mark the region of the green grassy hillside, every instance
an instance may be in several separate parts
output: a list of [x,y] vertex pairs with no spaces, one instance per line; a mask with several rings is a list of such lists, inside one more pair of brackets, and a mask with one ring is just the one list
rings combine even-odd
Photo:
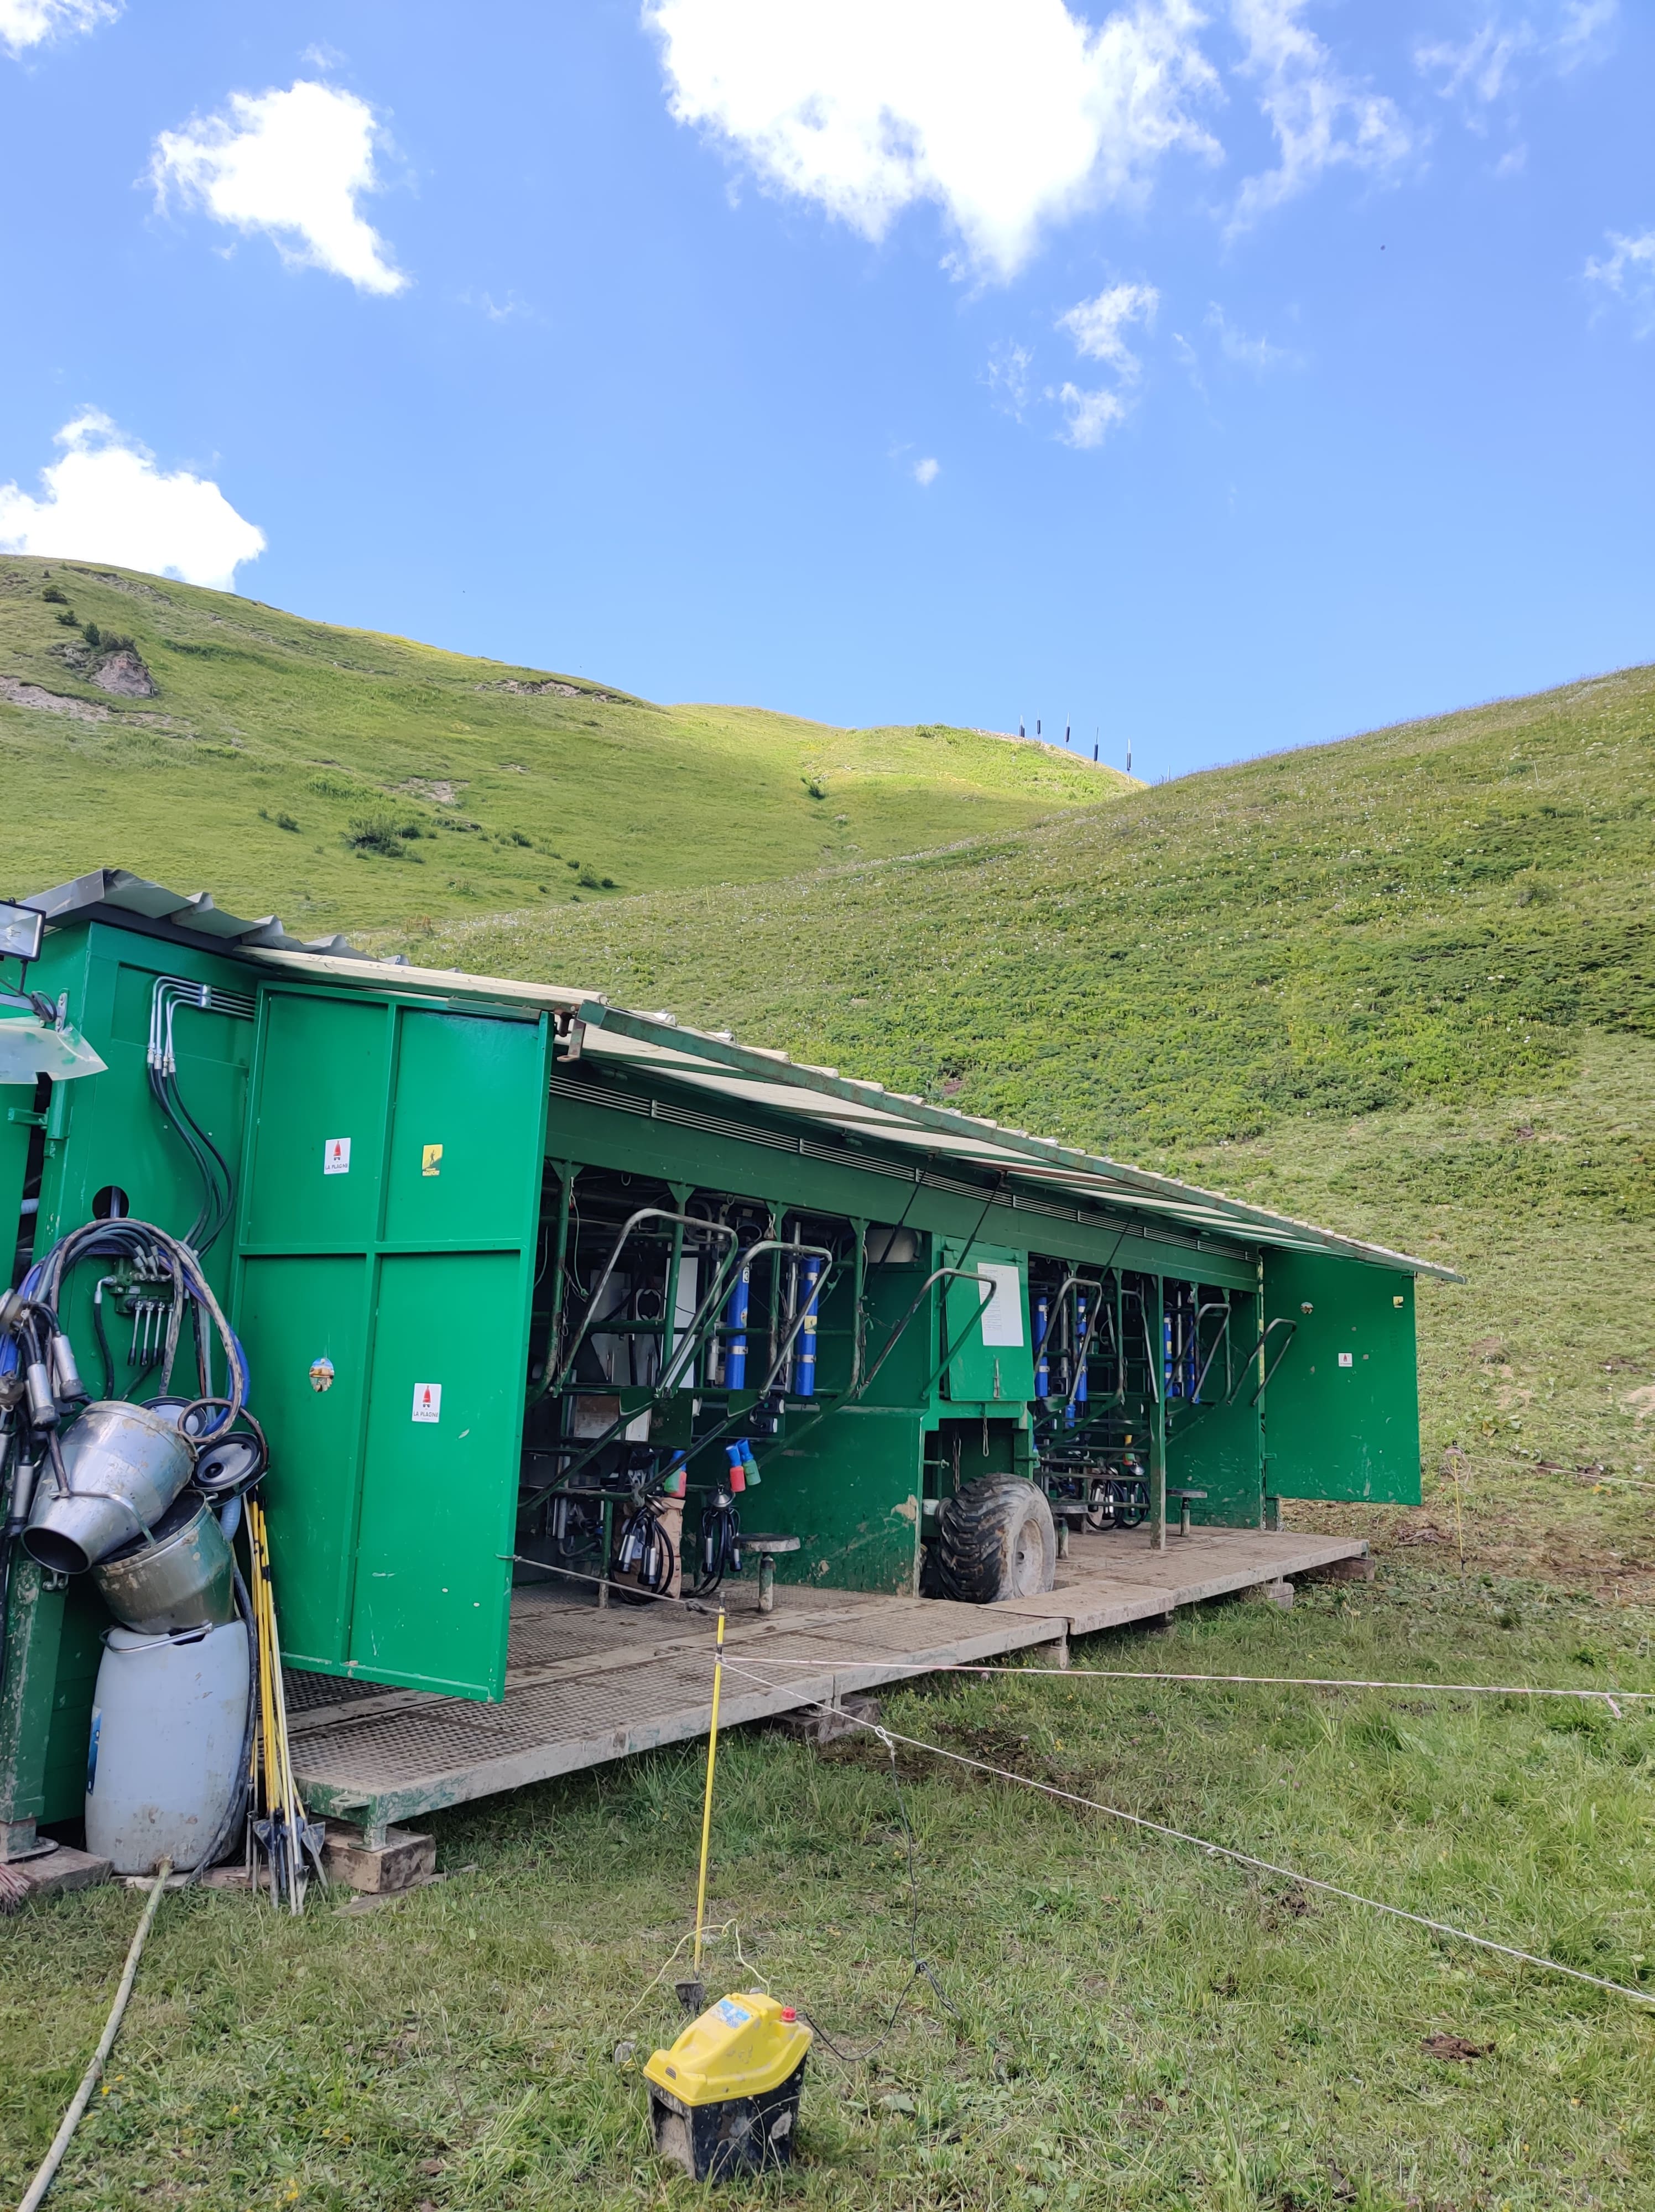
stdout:
[[277,911],[295,931],[361,927],[508,905],[606,902],[624,891],[739,882],[944,843],[1129,792],[1128,779],[1056,750],[940,726],[847,731],[750,708],[660,706],[593,684],[301,620],[255,602],[124,571],[15,557],[0,561],[0,876],[14,892],[40,887],[96,865],[121,864],[186,890],[206,887],[234,912]]
[[1002,1120],[1153,1164],[1464,1266],[1465,1289],[1424,1287],[1422,1334],[1430,1505],[1425,1540],[1455,1544],[1457,1516],[1484,1562],[1655,1595],[1646,1503],[1655,1492],[1655,673],[1647,669],[1165,784],[1111,807],[940,852],[721,894],[666,894],[547,917],[511,916],[399,939],[420,957],[493,972],[556,975]]
[[[1655,871],[1655,670],[1165,785],[1060,823],[716,894],[696,888],[386,933],[423,958],[578,981],[1002,1118],[1188,1170],[1206,1181],[1461,1262],[1464,1286],[1421,1285],[1427,1504],[1418,1513],[1332,1509],[1381,1540],[1377,1582],[1306,1588],[1290,1615],[1244,1600],[1196,1609],[1164,1640],[1131,1630],[1074,1644],[1074,1672],[932,1679],[885,1700],[896,1730],[1646,1991],[1655,1973],[1655,1723],[1639,1707],[1097,1680],[1086,1668],[1629,1689],[1655,1686],[1655,991],[1649,959]],[[791,2175],[729,2197],[843,2212],[1393,2212],[1655,2207],[1649,2014],[1640,2007],[904,1749],[900,1805],[885,1748],[858,1739],[819,1753],[778,1735],[738,1729],[720,1752],[709,1909],[715,1990],[772,1985],[857,2057],[812,2051]],[[691,2201],[650,2156],[639,2064],[682,2027],[670,1993],[696,1893],[703,1753],[691,1744],[433,1817],[443,1879],[384,1911],[315,1909],[297,1921],[200,1890],[163,1903],[116,2058],[53,2191],[66,2212],[128,2204],[642,2209]],[[96,2038],[137,1906],[115,1887],[28,1909],[0,1946],[0,2061],[16,2088],[0,2111],[0,2182],[21,2193]],[[908,1913],[916,1865],[922,1944],[949,2009],[911,1975]],[[220,883],[217,853],[187,843],[190,878]]]

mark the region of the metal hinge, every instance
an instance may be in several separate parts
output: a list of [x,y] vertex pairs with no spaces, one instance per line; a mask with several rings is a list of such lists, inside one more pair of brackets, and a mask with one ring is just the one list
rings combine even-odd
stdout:
[[47,1116],[46,1113],[18,1108],[12,1108],[8,1110],[8,1121],[12,1124],[44,1129],[47,1124]]

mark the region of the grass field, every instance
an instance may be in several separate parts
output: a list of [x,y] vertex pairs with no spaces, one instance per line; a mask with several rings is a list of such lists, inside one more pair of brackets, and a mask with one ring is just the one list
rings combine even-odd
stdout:
[[[1033,1128],[1065,1135],[1459,1264],[1465,1284],[1420,1286],[1425,1504],[1418,1511],[1293,1506],[1294,1523],[1359,1527],[1381,1558],[1375,1584],[1307,1589],[1290,1616],[1240,1600],[1208,1609],[1164,1639],[1129,1632],[1074,1646],[1076,1664],[1655,1688],[1655,977],[1651,963],[1655,671],[1596,684],[1188,780],[1050,823],[715,893],[685,886],[579,908],[401,924],[382,942],[488,971],[555,975]],[[901,1773],[919,1853],[922,1944],[954,2013],[926,1995],[866,2064],[812,2059],[798,2170],[727,2200],[901,2212],[1228,2212],[1655,2207],[1655,2014],[905,1752]],[[166,1903],[113,2072],[52,2199],[64,2207],[633,2208],[703,2201],[648,2157],[638,2063],[675,2026],[660,1976],[692,1906],[699,1758],[686,1748],[435,1820],[444,1882],[384,1910],[280,1923],[229,1898]],[[1008,1674],[916,1686],[886,1702],[896,1728],[1655,1993],[1655,1718],[1509,1700],[1131,1686]],[[877,2037],[909,1973],[905,1847],[887,1759],[870,1740],[817,1755],[776,1735],[731,1738],[716,1827],[717,1986],[765,1977],[855,2051]],[[107,1891],[26,1913],[0,1937],[1,2172],[20,2189],[97,2034],[137,1903]],[[1436,2034],[1478,2047],[1463,2061],[1430,2054]]]
[[[592,682],[463,657],[414,642],[311,623],[249,600],[126,572],[15,557],[0,560],[0,772],[8,800],[0,839],[1,890],[21,895],[99,865],[122,865],[186,892],[209,887],[223,907],[251,916],[274,909],[303,935],[520,904],[571,906],[660,886],[715,885],[928,846],[1126,793],[1128,780],[1060,750],[940,727],[847,731],[746,708],[661,707]],[[157,688],[154,696],[120,697],[100,687],[113,640],[132,645]]]
[[[813,2056],[802,2108],[802,2161],[789,2177],[721,2192],[724,2201],[842,2208],[1542,2208],[1654,2203],[1650,2014],[1017,1790],[903,1753],[901,1774],[918,1851],[921,1942],[952,2012],[926,1991],[865,2065]],[[690,1747],[435,1820],[447,1881],[383,1910],[281,1920],[239,1899],[195,1895],[164,1903],[112,2075],[53,2193],[63,2207],[198,2206],[623,2208],[703,2202],[649,2156],[639,2064],[675,2027],[666,1965],[692,1902],[701,1768]],[[896,1695],[886,1715],[901,1730],[1622,1980],[1645,1980],[1655,1959],[1651,1778],[1655,1722],[1574,1705],[1105,1684],[1007,1674]],[[877,2039],[910,1973],[905,1846],[886,1754],[869,1739],[822,1754],[751,1732],[728,1740],[716,1823],[715,1988],[771,1984],[854,2055]],[[1404,1567],[1366,1589],[1307,1592],[1290,1617],[1245,1601],[1211,1608],[1169,1638],[1121,1634],[1076,1644],[1076,1664],[1655,1685],[1644,1615],[1553,1589]],[[115,1888],[32,1911],[6,1929],[3,2174],[20,2189],[93,2042],[139,1901]],[[1482,2054],[1457,2063],[1422,2047],[1446,2033]]]

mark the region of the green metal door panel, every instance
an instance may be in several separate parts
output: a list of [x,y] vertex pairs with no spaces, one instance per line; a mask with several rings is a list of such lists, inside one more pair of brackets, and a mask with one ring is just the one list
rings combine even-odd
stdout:
[[743,1521],[751,1531],[800,1535],[800,1551],[776,1559],[777,1578],[816,1587],[906,1594],[915,1588],[922,1478],[923,1418],[922,1413],[855,1406],[837,1410],[794,1443],[761,1453],[762,1487],[742,1499]]
[[[70,1013],[107,1065],[101,1073],[54,1085],[47,1128],[37,1250],[92,1218],[97,1194],[111,1185],[125,1191],[128,1212],[184,1237],[203,1208],[203,1182],[191,1153],[150,1093],[148,1062],[150,1008],[160,976],[209,983],[251,1005],[250,979],[235,963],[188,948],[136,939],[125,932],[95,927],[64,950],[49,985],[68,992]],[[212,1138],[235,1177],[241,1151],[253,1024],[246,1019],[179,1006],[172,1029],[183,1104]],[[73,1285],[69,1321],[75,1342],[90,1346],[90,1279]],[[208,1277],[221,1297],[228,1291],[232,1239],[226,1234],[205,1257]],[[115,1388],[124,1391],[128,1378],[118,1359]]]
[[[1361,1263],[1319,1255],[1271,1251],[1265,1254],[1265,1317],[1293,1324],[1293,1337],[1263,1395],[1267,1490],[1273,1497],[1420,1504],[1420,1447],[1413,1278]],[[1276,1329],[1267,1346],[1266,1359],[1274,1361],[1284,1332]]]
[[392,1040],[390,1011],[386,1006],[267,988],[263,995],[259,1083],[242,1231],[243,1247],[289,1251],[366,1248],[376,1234]]
[[64,1597],[62,1626],[58,1647],[51,1729],[42,1781],[43,1809],[38,1817],[42,1823],[77,1820],[83,1815],[91,1719],[97,1674],[103,1654],[103,1637],[113,1621],[88,1576],[72,1577]]
[[[941,1266],[966,1270],[968,1279],[948,1279],[944,1289],[944,1337],[950,1353],[946,1370],[947,1395],[952,1401],[1002,1401],[1024,1404],[1034,1395],[1034,1374],[1029,1319],[1025,1255],[1007,1247],[946,1240],[941,1243]],[[995,1296],[986,1302],[977,1283],[997,1285]]]
[[[296,1663],[453,1695],[497,1698],[503,1689],[510,1541],[515,1513],[528,1323],[542,1170],[549,1024],[380,1000],[307,998],[285,986],[265,992],[237,1313],[253,1363],[255,1402],[273,1432],[272,1562],[289,1653]],[[310,1376],[318,1359],[332,1360],[332,1388],[314,1391]],[[349,1165],[334,1174],[326,1146],[349,1138]],[[412,1418],[415,1387],[431,1392],[423,1419]]]
[[481,1698],[500,1696],[503,1677],[511,1551],[523,1401],[523,1280],[519,1253],[386,1256],[380,1264],[350,1655],[351,1672],[382,1681]]
[[[1216,1402],[1170,1428],[1167,1452],[1167,1486],[1206,1492],[1205,1499],[1191,1503],[1192,1519],[1198,1525],[1255,1528],[1262,1524],[1263,1500],[1263,1427],[1259,1409],[1248,1402],[1253,1389],[1250,1382],[1230,1407]],[[1171,1519],[1177,1520],[1177,1501],[1168,1507]]]
[[921,1239],[922,1260],[904,1266],[870,1265],[867,1271],[863,1304],[863,1399],[868,1406],[916,1408],[922,1405],[939,1355],[937,1341],[938,1285],[922,1291],[931,1268],[928,1239]]
[[363,1255],[254,1257],[245,1262],[236,1322],[250,1361],[255,1405],[271,1444],[271,1466],[265,1489],[283,1655],[294,1664],[338,1667],[347,1662],[365,1382],[370,1261]]
[[[1260,1528],[1263,1516],[1263,1419],[1256,1392],[1259,1371],[1256,1357],[1244,1368],[1242,1364],[1260,1333],[1258,1297],[1232,1297],[1227,1336],[1213,1352],[1198,1407],[1172,1399],[1168,1404],[1167,1480],[1169,1487],[1205,1491],[1206,1498],[1191,1503],[1191,1519],[1199,1526]],[[1202,1334],[1202,1358],[1212,1346],[1210,1334]],[[1202,1301],[1212,1297],[1212,1285],[1202,1285]],[[1171,1519],[1178,1519],[1176,1500],[1169,1509]]]
[[0,1085],[0,1287],[10,1287],[13,1255],[18,1230],[32,1125],[31,1120],[14,1117],[33,1116],[34,1091],[33,1085]]
[[541,1136],[541,1039],[537,1024],[405,1011],[402,1013],[384,1235],[388,1243],[421,1245],[522,1240],[524,1233],[523,1176],[518,1170],[525,1158],[537,1158]]

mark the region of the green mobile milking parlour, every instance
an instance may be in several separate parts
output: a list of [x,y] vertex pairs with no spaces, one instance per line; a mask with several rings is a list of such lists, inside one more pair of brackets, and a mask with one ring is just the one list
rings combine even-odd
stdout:
[[[0,1704],[0,1855],[22,1858],[45,1825],[92,1819],[100,1762],[117,1759],[108,1671],[119,1656],[137,1686],[120,1708],[124,1744],[142,1746],[152,1670],[207,1632],[237,1636],[244,1497],[263,1501],[287,1669],[474,1701],[502,1698],[514,1587],[557,1579],[588,1607],[714,1591],[742,1580],[995,1604],[1048,1591],[1069,1532],[1273,1528],[1283,1499],[1419,1500],[1414,1278],[1448,1270],[581,992],[382,963],[108,869],[15,901],[0,917],[0,1218],[9,1251],[0,1362],[6,1633]],[[195,1825],[197,1855],[226,1849],[238,1802],[228,1784]],[[201,1621],[155,1591],[188,1568]],[[241,1754],[233,1668],[226,1771]]]

